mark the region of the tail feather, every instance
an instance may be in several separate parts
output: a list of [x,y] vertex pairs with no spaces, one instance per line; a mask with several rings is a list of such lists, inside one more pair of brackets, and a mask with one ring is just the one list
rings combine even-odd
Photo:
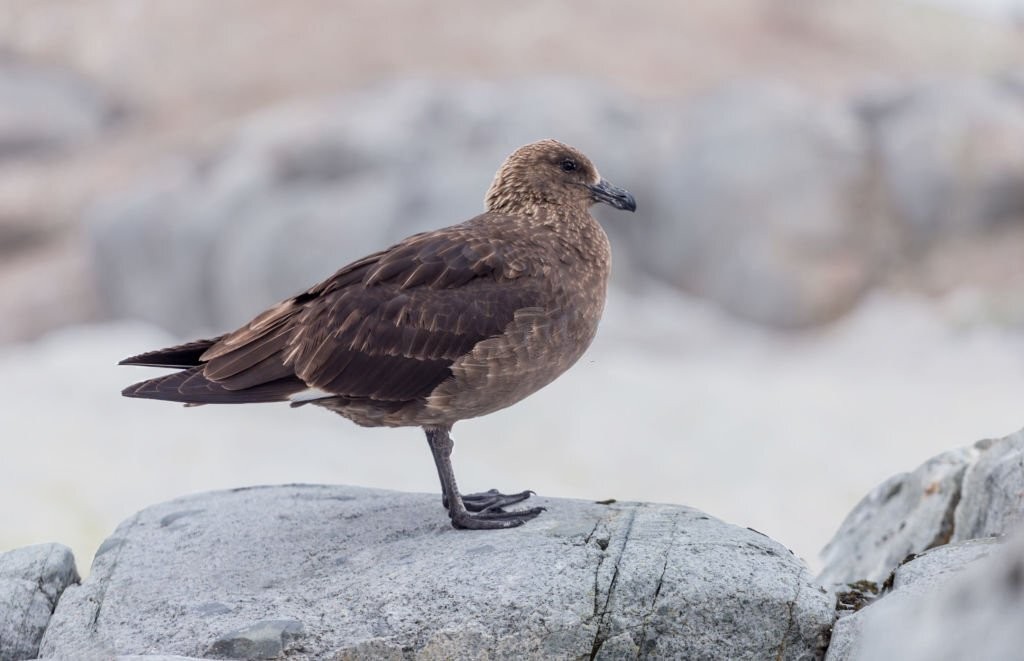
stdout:
[[184,369],[200,365],[200,358],[207,349],[220,340],[222,336],[213,339],[199,340],[168,348],[148,352],[127,358],[119,362],[119,365],[133,365],[159,367],[170,367]]
[[207,379],[203,374],[203,366],[198,366],[190,369],[137,383],[122,391],[122,395],[128,397],[180,402],[190,404],[261,403],[287,401],[290,396],[307,388],[303,381],[294,376],[283,378],[242,389],[231,390],[216,382]]

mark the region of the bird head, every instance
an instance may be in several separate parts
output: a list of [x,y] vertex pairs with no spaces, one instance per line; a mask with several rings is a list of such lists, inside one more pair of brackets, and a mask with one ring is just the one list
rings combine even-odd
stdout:
[[551,139],[546,139],[520,147],[507,158],[498,171],[485,199],[486,208],[490,211],[531,214],[532,210],[545,205],[568,206],[584,210],[595,203],[605,203],[622,210],[636,211],[635,198],[627,191],[613,185],[602,178],[591,160],[575,148]]

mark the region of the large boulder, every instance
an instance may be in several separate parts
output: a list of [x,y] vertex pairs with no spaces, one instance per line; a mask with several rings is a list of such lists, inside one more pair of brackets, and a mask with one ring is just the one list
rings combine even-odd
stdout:
[[849,515],[823,553],[826,565],[818,580],[836,589],[839,615],[828,650],[827,661],[854,659],[905,659],[1018,658],[1024,646],[1024,630],[1019,626],[1024,613],[1024,570],[1019,559],[1024,556],[1024,530],[1002,550],[1003,540],[1024,522],[1024,430],[1000,439],[989,439],[935,457],[911,473],[896,475],[871,492]]
[[934,457],[912,472],[893,476],[871,491],[845,519],[822,553],[824,567],[818,578],[825,585],[848,584],[863,581],[881,583],[908,557],[948,543],[1007,534],[1024,521],[1024,429],[1001,439],[984,439],[971,446],[950,451]]
[[77,199],[96,195],[96,185],[107,171],[82,153],[103,143],[127,115],[124,106],[92,79],[54,64],[21,59],[6,52],[6,44],[0,48],[0,320],[0,344],[33,338],[54,327],[94,319],[98,311],[89,261],[74,225],[79,216]]
[[872,225],[868,191],[868,152],[866,136],[856,116],[846,107],[824,103],[786,86],[766,83],[729,86],[693,101],[680,118],[686,131],[667,166],[661,170],[655,231],[658,238],[648,246],[652,268],[664,278],[682,288],[712,300],[737,316],[771,326],[789,328],[811,325],[834,319],[849,309],[870,284],[873,265],[871,250]]
[[1001,221],[1024,219],[1024,151],[1018,146],[1024,143],[1024,99],[1003,82],[979,79],[966,81],[930,81],[877,96],[864,104],[876,147],[881,184],[906,243],[910,248],[921,248],[943,238],[975,234]]
[[821,553],[824,567],[818,578],[826,585],[848,584],[864,580],[881,584],[900,563],[909,556],[949,542],[952,537],[956,505],[960,502],[963,475],[969,463],[978,456],[978,450],[972,447],[949,451],[929,460],[912,472],[895,475],[876,487],[857,504]]
[[[115,658],[119,659],[276,658],[681,658],[910,659],[1015,658],[1024,646],[1020,621],[1024,614],[1024,529],[1007,543],[1004,536],[1022,522],[1024,431],[938,456],[911,473],[891,479],[862,502],[833,544],[824,576],[834,590],[823,588],[791,552],[758,532],[729,525],[690,508],[670,505],[537,499],[548,511],[523,527],[505,531],[457,531],[450,528],[436,497],[356,488],[303,485],[246,488],[191,496],[148,508],[121,525],[99,548],[89,578],[79,585],[68,550],[58,545],[29,547],[0,556],[0,658]],[[885,580],[874,580],[889,565]]]
[[86,78],[66,69],[22,60],[0,53],[0,160],[47,156],[95,141],[119,119],[124,116],[124,109],[108,94]]
[[[995,537],[956,544],[940,546],[915,557],[896,569],[882,596],[876,600],[869,599],[863,607],[847,612],[841,609],[830,640],[826,661],[847,661],[851,659],[911,659],[906,654],[867,654],[866,650],[885,642],[885,638],[893,639],[888,645],[892,648],[908,648],[906,626],[914,617],[910,615],[933,599],[961,572],[984,559],[998,547],[999,543]],[[967,654],[947,658],[1011,658],[1007,657]],[[994,629],[1000,622],[1007,623],[1008,619],[997,618],[990,623]],[[950,631],[958,629],[954,621],[948,624]],[[928,659],[941,657],[921,656],[916,658]],[[879,636],[879,630],[884,630],[886,634]]]
[[71,550],[61,544],[40,544],[20,548],[0,554],[0,661],[16,661],[36,657],[40,641],[61,595],[71,585],[78,582],[79,578]]
[[1024,523],[1024,430],[1004,438],[979,441],[974,447],[980,451],[963,476],[960,500],[956,507],[951,541],[963,541],[983,537],[1005,535]]
[[[1020,659],[1024,653],[1024,565],[1024,535],[1018,535],[1003,544],[990,544],[987,552],[950,573],[933,578],[934,587],[915,596],[887,603],[889,596],[864,610],[866,616],[856,658],[865,661],[877,659],[899,659],[903,661],[957,661],[963,659]],[[954,548],[979,542],[965,542],[949,547]],[[899,594],[898,587],[892,596]]]
[[144,510],[120,526],[98,551],[89,579],[64,593],[39,652],[43,658],[153,654],[245,659],[299,656],[306,658],[572,658],[821,658],[833,619],[833,598],[814,582],[804,564],[781,545],[756,532],[723,523],[690,508],[668,505],[600,503],[540,499],[548,511],[523,527],[505,531],[456,531],[449,526],[438,497],[343,487],[289,486],[233,490],[187,497]]

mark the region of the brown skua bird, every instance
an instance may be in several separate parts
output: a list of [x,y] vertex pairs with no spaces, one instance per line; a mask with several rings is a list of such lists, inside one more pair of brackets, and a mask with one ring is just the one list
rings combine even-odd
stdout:
[[634,212],[635,198],[601,178],[592,162],[578,150],[553,140],[543,140],[517,149],[502,165],[485,197],[486,212],[463,223],[420,234],[349,264],[321,283],[268,309],[242,328],[213,339],[197,341],[128,358],[122,364],[179,368],[178,372],[136,384],[123,391],[124,396],[182,402],[192,405],[291,401],[292,405],[314,404],[336,412],[362,426],[421,426],[425,431],[441,480],[443,500],[455,528],[489,529],[515,527],[540,514],[542,507],[507,511],[505,507],[526,500],[532,492],[459,495],[450,458],[453,442],[449,433],[456,422],[508,407],[553,381],[580,358],[593,339],[603,310],[610,267],[610,246],[603,230],[588,211],[598,201]]

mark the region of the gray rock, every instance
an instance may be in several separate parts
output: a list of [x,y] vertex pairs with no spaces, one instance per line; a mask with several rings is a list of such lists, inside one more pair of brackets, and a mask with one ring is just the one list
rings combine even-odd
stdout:
[[[218,638],[206,652],[204,656],[216,658],[239,659],[272,659],[277,657],[295,640],[301,637],[303,627],[302,623],[294,620],[265,620],[253,624],[236,631],[230,632]],[[204,614],[210,614],[207,610]]]
[[[348,262],[415,232],[466,220],[483,210],[483,197],[499,164],[516,146],[544,137],[557,137],[578,146],[598,161],[604,173],[643,200],[650,197],[645,174],[664,162],[666,123],[650,119],[657,111],[597,85],[567,80],[526,80],[508,84],[406,80],[319,102],[273,109],[243,123],[230,141],[211,152],[171,164],[134,189],[101,201],[90,211],[88,225],[104,303],[112,315],[145,318],[183,335],[226,328],[245,321],[263,307],[306,288]],[[629,263],[629,245],[649,243],[649,225],[641,218],[631,219],[620,245],[620,268]]]
[[908,593],[925,594],[934,586],[944,583],[951,576],[961,571],[966,567],[983,558],[988,557],[1002,542],[1002,538],[988,537],[943,545],[912,557],[894,570],[891,582],[893,591],[901,591]]
[[883,659],[899,659],[907,661],[936,661],[968,659],[1020,659],[1024,653],[1024,553],[1024,535],[1017,536],[1003,544],[982,544],[983,540],[951,545],[950,550],[974,544],[977,558],[964,557],[960,568],[933,577],[928,589],[898,601],[886,597],[864,611],[872,611],[864,622],[862,636],[855,658],[864,660]]
[[708,298],[742,318],[781,328],[799,327],[834,319],[850,308],[869,284],[872,266],[867,207],[867,139],[855,115],[841,106],[821,104],[788,87],[766,83],[734,85],[695,101],[681,119],[686,131],[676,152],[660,174],[661,186],[655,199],[665,206],[655,216],[657,240],[647,245],[651,267],[664,278],[686,290]]
[[124,114],[123,110],[105,93],[86,80],[67,70],[17,60],[0,54],[0,159],[33,157],[54,153],[96,139]]
[[0,659],[7,660],[33,659],[36,655],[40,641],[59,598],[66,588],[79,580],[71,550],[61,544],[39,544],[20,548],[0,554]]
[[289,486],[237,490],[192,496],[149,508],[122,524],[98,553],[89,579],[63,596],[42,643],[41,656],[156,654],[205,656],[213,653],[251,658],[270,653],[311,658],[617,658],[624,654],[666,658],[820,658],[833,620],[833,598],[813,582],[805,566],[781,545],[755,532],[729,525],[685,507],[644,504],[600,504],[578,501],[538,499],[549,510],[522,528],[505,531],[456,531],[449,527],[436,497],[343,487]]
[[[845,661],[856,658],[875,659],[902,659],[907,657],[900,655],[864,655],[865,642],[871,631],[878,628],[880,622],[889,624],[894,630],[889,632],[889,636],[900,637],[904,611],[918,607],[929,600],[959,572],[988,556],[998,544],[998,539],[989,538],[938,547],[914,557],[893,572],[890,591],[874,602],[851,614],[841,615],[834,626],[825,661]],[[959,658],[1000,658],[967,655]]]
[[900,474],[888,479],[865,496],[848,515],[821,554],[824,566],[817,579],[826,585],[845,584],[863,580],[880,583],[907,557],[948,542],[952,538],[955,510],[960,498],[962,477],[969,464],[980,454],[978,448],[970,447],[947,452],[931,459],[911,473]]
[[907,557],[947,543],[1006,534],[1024,520],[1024,434],[1023,430],[1004,438],[982,440],[971,446],[947,452],[930,459],[913,472],[894,476],[873,490],[850,513],[822,552],[824,568],[817,579],[827,585],[848,584],[864,580],[880,584]]
[[964,474],[961,499],[956,511],[953,537],[954,541],[1007,534],[1024,522],[1024,430],[1001,439],[981,441],[975,446],[983,451]]
[[945,236],[969,235],[1003,220],[1019,218],[1024,212],[1024,154],[1017,146],[1024,143],[1024,103],[1007,85],[985,80],[928,82],[911,89],[900,89],[884,100],[876,100],[870,116],[877,148],[881,178],[895,217],[910,247],[921,247]]
[[[211,246],[220,230],[215,218],[207,222],[196,208],[205,198],[199,173],[184,162],[176,162],[138,186],[115,197],[103,199],[89,212],[86,224],[92,260],[95,266],[101,305],[109,315],[146,319],[182,333],[202,330],[210,325],[209,310],[212,305],[211,297],[202,283],[207,280]],[[192,192],[191,200],[185,193]]]

